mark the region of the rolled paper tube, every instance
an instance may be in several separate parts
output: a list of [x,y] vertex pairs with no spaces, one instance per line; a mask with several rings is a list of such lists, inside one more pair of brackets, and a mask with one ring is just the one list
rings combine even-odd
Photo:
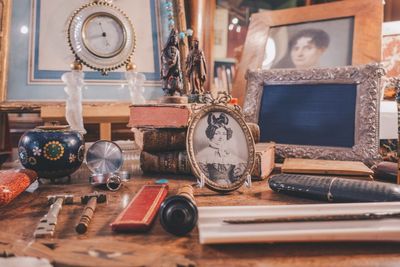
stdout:
[[190,185],[184,185],[178,189],[177,195],[183,196],[187,198],[193,202],[193,204],[197,204],[196,203],[194,196],[194,191],[192,186]]
[[161,205],[159,214],[160,218],[160,222],[164,229],[168,232],[175,235],[180,236],[186,235],[188,233],[193,230],[197,223],[198,215],[197,207],[195,201],[193,192],[193,188],[189,185],[185,185],[179,189],[177,195],[167,198]]
[[0,206],[4,206],[10,203],[14,199],[28,188],[38,178],[36,172],[31,170],[25,169],[19,170],[12,170],[0,171]]

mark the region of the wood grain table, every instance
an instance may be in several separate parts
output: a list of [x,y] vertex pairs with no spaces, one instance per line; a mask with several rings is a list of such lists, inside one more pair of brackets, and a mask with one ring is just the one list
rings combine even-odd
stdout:
[[[143,184],[151,184],[160,177],[141,177],[133,178],[124,184],[119,192],[108,192],[108,204],[98,204],[94,218],[87,233],[83,235],[76,235],[74,228],[83,209],[82,205],[64,205],[60,215],[54,238],[33,240],[33,233],[39,220],[47,211],[46,195],[70,193],[77,195],[93,192],[93,188],[84,180],[73,180],[71,184],[43,184],[33,193],[25,192],[8,206],[0,209],[0,256],[5,254],[24,255],[49,258],[55,266],[223,266],[400,266],[400,243],[306,243],[272,244],[200,245],[197,228],[189,235],[184,237],[175,237],[164,231],[157,219],[151,230],[146,233],[117,234],[112,232],[109,225],[140,188]],[[199,206],[218,205],[272,205],[317,203],[316,201],[306,200],[277,194],[269,189],[266,181],[254,182],[252,189],[242,188],[228,195],[220,195],[205,189],[196,189],[196,200]],[[185,177],[174,178],[163,176],[161,178],[169,178],[170,194],[174,194],[179,186],[186,183],[193,184],[193,178]]]

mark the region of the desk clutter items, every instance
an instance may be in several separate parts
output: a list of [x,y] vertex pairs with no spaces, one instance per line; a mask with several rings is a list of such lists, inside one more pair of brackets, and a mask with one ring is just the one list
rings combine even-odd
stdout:
[[253,137],[248,127],[238,106],[229,106],[230,96],[221,93],[216,99],[210,98],[205,98],[205,105],[195,110],[189,122],[186,143],[186,148],[193,173],[196,177],[200,187],[205,186],[210,189],[222,193],[227,193],[235,190],[241,187],[245,182],[247,186],[251,186],[251,174],[254,166],[255,158],[255,147]]
[[168,197],[165,201],[162,202],[159,212],[160,222],[163,228],[168,232],[177,236],[183,236],[187,234],[192,231],[197,224],[198,217],[198,213],[193,191],[193,187],[189,185],[183,185],[178,191],[176,195]]
[[141,168],[144,173],[161,173],[186,174],[190,172],[190,167],[188,163],[179,159],[180,155],[185,154],[186,140],[186,136],[188,121],[192,112],[190,105],[165,104],[159,105],[133,105],[129,108],[131,109],[129,125],[134,135],[134,139],[140,151],[140,164]]
[[[138,151],[137,146],[133,140],[118,140],[113,142],[118,146],[119,146],[122,151],[123,158],[123,162],[122,166],[116,174],[121,178],[122,182],[128,180],[134,176],[142,173],[139,162],[140,156],[140,152]],[[72,180],[80,179],[83,177],[90,177],[94,173],[88,168],[86,159],[81,166],[77,171],[72,174]],[[85,142],[85,150],[87,151],[95,142]]]
[[39,224],[38,224],[34,233],[34,237],[37,238],[53,237],[57,224],[58,216],[62,208],[63,204],[74,204],[74,195],[70,195],[66,194],[67,195],[58,195],[48,196],[48,204],[51,205],[46,215],[41,218]]
[[161,184],[159,185],[144,185],[134,197],[127,206],[110,225],[112,230],[118,232],[137,231],[141,232],[149,230],[156,216],[160,206],[162,202],[168,194],[168,188],[169,188],[167,184]]
[[120,147],[116,143],[109,141],[103,140],[99,140],[91,145],[88,150],[86,154],[86,160],[87,166],[92,173],[89,180],[92,185],[96,186],[105,187],[111,191],[115,191],[119,190],[122,184],[122,180],[120,176],[117,172],[119,171],[123,164],[123,153]]
[[[267,143],[256,143],[255,146],[255,164],[251,175],[254,180],[263,180],[267,178],[271,173],[273,170],[275,166],[275,143],[271,142]],[[252,125],[249,122],[248,125]]]
[[270,188],[276,192],[301,197],[330,202],[377,202],[400,201],[400,185],[379,182],[349,179],[343,178],[324,176],[317,176],[294,174],[278,174],[269,178],[268,183]]
[[347,178],[352,179],[369,180],[373,180],[374,172],[369,168],[362,162],[358,161],[350,161],[328,160],[306,159],[286,158],[283,164],[281,169],[282,173],[305,174],[328,175],[336,175]]
[[62,205],[82,204],[86,204],[81,215],[78,223],[75,228],[76,232],[79,234],[84,234],[87,230],[91,221],[93,218],[97,203],[103,203],[107,201],[107,196],[103,193],[94,192],[94,193],[87,194],[80,197],[70,194],[58,195],[51,195],[47,197],[48,203],[50,207],[47,213],[40,220],[38,224],[34,233],[34,238],[40,238],[53,237],[56,229],[59,214],[62,209]]
[[22,169],[20,170],[8,170],[0,171],[0,207],[4,206],[8,204],[28,188],[33,182],[37,180],[38,177],[35,171],[30,170],[26,169]]
[[81,197],[81,203],[86,205],[83,211],[78,224],[76,225],[75,229],[78,234],[85,234],[93,217],[96,209],[97,203],[103,203],[107,202],[107,195],[102,193],[94,192],[94,193],[86,195]]
[[53,180],[70,175],[80,167],[84,159],[84,155],[85,149],[83,136],[79,132],[71,130],[68,126],[40,126],[32,130],[25,132],[20,139],[18,146],[18,154],[20,162],[25,168],[33,170],[38,174],[39,178],[47,178]]
[[[146,151],[142,151],[140,157],[141,168],[144,173],[175,174],[183,174],[192,175],[192,172],[186,150],[182,150],[180,151],[159,152],[151,153]],[[251,176],[253,180],[262,180],[267,178],[272,171],[275,165],[274,161],[275,147],[274,143],[259,143],[255,145],[255,164]]]
[[[390,219],[390,217],[400,213],[400,202],[386,202],[384,203],[357,203],[323,204],[283,205],[261,206],[232,206],[198,207],[199,217],[198,223],[199,233],[199,240],[201,244],[259,243],[284,242],[361,241],[400,241],[400,227],[397,220]],[[352,216],[353,220],[343,220]],[[329,217],[333,220],[324,220]]]
[[[141,168],[144,173],[181,174],[192,174],[189,160],[186,149],[186,138],[188,126],[193,107],[190,105],[167,104],[153,105],[132,105],[130,108],[131,112],[129,125],[134,135],[135,142],[141,151],[140,160],[140,164]],[[271,158],[273,162],[273,158],[269,145],[264,150],[260,149],[256,167],[251,175],[255,178],[268,175]],[[258,142],[260,134],[258,125],[250,122],[248,126],[255,141]],[[266,150],[271,152],[265,153]]]

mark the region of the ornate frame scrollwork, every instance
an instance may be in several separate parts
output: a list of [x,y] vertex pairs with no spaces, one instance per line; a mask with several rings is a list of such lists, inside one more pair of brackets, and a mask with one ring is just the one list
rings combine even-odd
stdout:
[[[188,157],[193,173],[198,179],[200,186],[204,185],[211,190],[222,193],[227,193],[235,190],[242,186],[246,182],[248,186],[250,186],[251,180],[251,173],[253,169],[255,161],[255,149],[254,140],[250,131],[238,106],[229,106],[230,95],[220,94],[216,99],[206,96],[203,100],[204,105],[196,105],[192,107],[193,113],[189,123],[187,134],[186,143]],[[246,143],[248,150],[248,156],[244,172],[238,180],[228,185],[222,185],[213,181],[202,171],[200,166],[196,159],[196,155],[194,147],[194,143],[196,142],[195,133],[197,130],[198,123],[212,112],[218,112],[227,114],[237,122],[245,137]]]
[[264,85],[273,84],[283,85],[292,84],[357,84],[357,96],[355,112],[355,133],[354,146],[350,148],[285,144],[276,144],[276,154],[281,157],[285,158],[289,157],[319,159],[342,160],[357,160],[362,161],[370,166],[375,164],[380,161],[379,150],[379,109],[381,78],[384,74],[383,68],[377,63],[359,66],[352,66],[333,68],[310,69],[306,70],[290,69],[263,70],[249,71],[246,73],[247,85],[247,91],[243,110],[246,121],[258,123],[261,105],[261,101]]

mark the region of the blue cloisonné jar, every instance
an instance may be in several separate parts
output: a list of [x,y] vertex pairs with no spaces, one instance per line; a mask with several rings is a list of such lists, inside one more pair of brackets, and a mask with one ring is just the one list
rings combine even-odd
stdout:
[[33,170],[37,172],[40,178],[47,178],[51,179],[64,177],[68,176],[77,170],[82,164],[84,157],[84,141],[83,136],[79,132],[70,130],[69,126],[41,126],[26,132],[20,139],[18,147],[18,152],[20,161],[25,168]]

